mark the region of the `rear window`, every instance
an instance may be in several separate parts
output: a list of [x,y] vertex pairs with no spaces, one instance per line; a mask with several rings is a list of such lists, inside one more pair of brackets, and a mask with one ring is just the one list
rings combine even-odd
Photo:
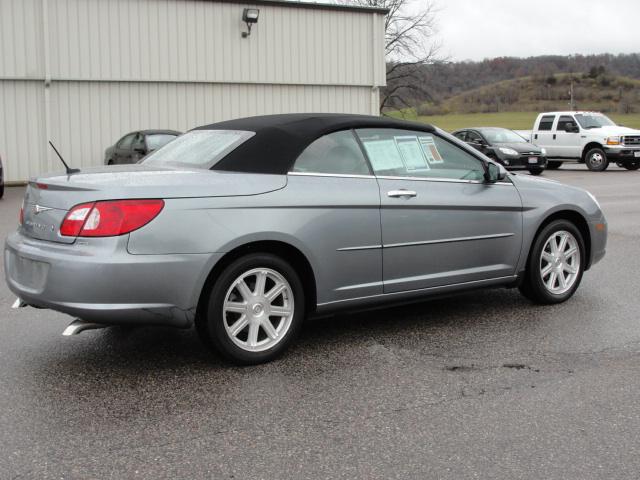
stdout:
[[254,135],[254,132],[233,130],[194,130],[178,137],[144,159],[142,163],[157,166],[183,166],[187,167],[209,169],[225,156]]

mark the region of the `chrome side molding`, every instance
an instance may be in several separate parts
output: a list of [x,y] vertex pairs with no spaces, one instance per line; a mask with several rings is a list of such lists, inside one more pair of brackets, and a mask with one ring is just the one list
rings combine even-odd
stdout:
[[108,325],[95,323],[87,322],[80,319],[74,319],[65,329],[62,334],[64,336],[69,336],[76,335],[86,330],[104,328]]

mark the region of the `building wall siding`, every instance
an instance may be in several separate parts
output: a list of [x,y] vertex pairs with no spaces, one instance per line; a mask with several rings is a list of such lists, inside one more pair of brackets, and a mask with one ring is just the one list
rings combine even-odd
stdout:
[[[378,13],[194,0],[0,0],[0,152],[5,164],[5,179],[16,182],[60,166],[46,143],[50,138],[75,167],[101,164],[105,149],[128,131],[146,128],[172,128],[184,131],[195,126],[220,120],[260,114],[314,111],[321,112],[377,113],[378,87],[384,84],[384,15]],[[241,17],[243,8],[252,6],[260,9],[260,17],[249,38],[243,39],[240,33],[246,29]]]

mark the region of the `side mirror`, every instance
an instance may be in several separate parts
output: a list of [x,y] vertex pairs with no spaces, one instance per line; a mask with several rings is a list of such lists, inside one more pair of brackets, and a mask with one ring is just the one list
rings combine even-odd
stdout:
[[507,170],[501,165],[493,162],[487,162],[486,166],[484,178],[487,183],[494,183],[505,179],[507,174]]
[[575,124],[571,122],[567,122],[564,127],[564,131],[568,133],[575,133],[579,132],[579,129],[576,124]]

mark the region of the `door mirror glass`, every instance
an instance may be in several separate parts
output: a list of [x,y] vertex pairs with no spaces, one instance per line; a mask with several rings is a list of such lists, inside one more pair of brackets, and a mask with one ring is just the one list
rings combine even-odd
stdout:
[[572,122],[567,122],[564,126],[564,131],[568,133],[577,133],[579,130],[577,126],[577,125]]
[[485,179],[487,183],[494,183],[505,179],[507,174],[506,170],[503,166],[493,162],[489,162],[486,169],[485,174]]

